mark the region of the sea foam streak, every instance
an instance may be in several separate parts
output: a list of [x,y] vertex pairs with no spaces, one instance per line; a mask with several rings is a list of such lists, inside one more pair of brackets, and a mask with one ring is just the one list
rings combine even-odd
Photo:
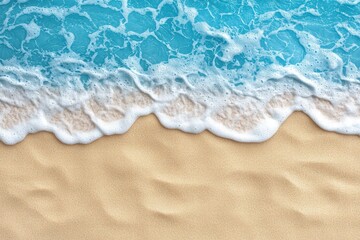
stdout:
[[312,0],[279,1],[245,0],[241,1],[227,0],[216,1],[176,0],[81,0],[23,1],[1,0],[0,6],[0,138],[4,143],[13,144],[22,140],[28,133],[44,130],[53,132],[64,143],[88,143],[106,134],[125,133],[139,116],[155,113],[165,127],[196,133],[207,129],[217,135],[239,141],[253,142],[266,140],[274,134],[282,122],[294,111],[303,111],[313,118],[318,125],[327,130],[350,134],[360,134],[360,47],[360,1]]

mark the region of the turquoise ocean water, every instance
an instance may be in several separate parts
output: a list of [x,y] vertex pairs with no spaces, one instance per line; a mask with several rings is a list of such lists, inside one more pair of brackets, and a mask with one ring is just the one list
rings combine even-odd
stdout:
[[318,125],[325,129],[350,134],[360,134],[360,0],[295,0],[291,1],[269,0],[92,0],[0,0],[0,140],[10,144],[20,141],[29,133],[44,130],[54,132],[59,139],[66,143],[89,142],[105,134],[125,133],[139,116],[155,113],[164,126],[196,133],[207,129],[218,135],[240,141],[262,141],[272,136],[284,120],[294,111],[303,111],[313,118]]

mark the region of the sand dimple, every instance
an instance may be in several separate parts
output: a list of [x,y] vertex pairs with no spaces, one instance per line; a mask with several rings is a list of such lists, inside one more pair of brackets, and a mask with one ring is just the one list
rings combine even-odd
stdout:
[[353,114],[357,116],[360,116],[360,97],[355,95],[356,96],[351,96],[348,101],[346,106],[347,110],[351,112]]
[[0,106],[1,109],[1,107],[5,110],[0,109],[2,112],[1,127],[4,129],[10,129],[22,123],[24,123],[28,120],[34,115],[35,115],[37,110],[34,105],[30,104],[27,104],[23,106],[15,106],[7,104],[2,104],[3,106]]
[[131,92],[123,97],[123,103],[128,107],[132,105],[143,107],[146,107],[152,104],[153,101],[152,101],[151,97],[144,93],[138,92]]
[[174,91],[172,90],[170,85],[159,85],[152,88],[151,92],[157,96],[157,97],[162,98],[166,97],[171,96],[174,94]]
[[166,106],[162,109],[163,113],[171,117],[185,117],[189,118],[194,117],[198,117],[202,116],[205,112],[206,108],[203,104],[195,102],[187,96],[182,94],[181,95],[171,102]]
[[269,109],[278,108],[286,108],[291,106],[294,104],[295,94],[292,92],[286,92],[283,94],[274,96],[267,104],[267,108]]
[[215,114],[213,117],[216,121],[225,126],[229,128],[238,132],[245,132],[252,129],[256,127],[260,121],[264,119],[267,113],[259,107],[257,103],[253,101],[251,101],[246,104],[240,106],[234,105],[230,105],[224,106],[224,108]]
[[146,107],[150,106],[153,102],[153,101],[150,96],[144,93],[137,91],[130,92],[124,91],[120,88],[116,88],[113,92],[111,98],[110,104],[116,106],[114,107],[119,107],[123,109],[128,109],[134,106],[142,107]]
[[6,110],[8,106],[2,102],[0,100],[0,111],[2,111]]
[[111,122],[119,120],[123,118],[124,118],[125,114],[120,111],[116,109],[112,109],[105,106],[93,99],[90,99],[87,105],[92,111],[95,115],[95,116],[103,121],[107,122]]
[[311,100],[317,110],[318,110],[325,116],[333,120],[335,120],[339,121],[345,115],[346,111],[345,105],[343,103],[339,105],[335,105],[331,102],[329,100],[317,97],[312,97]]
[[60,127],[64,128],[71,133],[75,131],[80,131],[84,132],[93,130],[96,127],[89,116],[85,113],[83,109],[76,109],[71,111],[67,109],[63,111],[56,114],[52,117],[50,121],[54,123]]

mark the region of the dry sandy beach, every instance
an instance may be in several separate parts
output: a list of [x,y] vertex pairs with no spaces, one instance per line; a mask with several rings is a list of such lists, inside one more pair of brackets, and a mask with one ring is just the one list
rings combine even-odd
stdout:
[[356,136],[346,136],[321,130],[305,114],[295,113],[285,123],[273,138],[263,143],[255,144],[246,144],[220,138],[206,132],[196,135],[162,128],[154,116],[149,116],[139,119],[127,134],[104,137],[89,145],[64,145],[48,132],[30,135],[22,142],[14,146],[0,145],[0,240],[25,239],[152,239],[156,240],[167,239],[324,239],[359,239],[360,233],[360,138]]

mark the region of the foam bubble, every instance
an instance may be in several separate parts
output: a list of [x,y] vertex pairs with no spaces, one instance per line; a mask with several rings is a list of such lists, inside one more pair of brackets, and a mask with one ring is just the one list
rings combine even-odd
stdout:
[[122,1],[112,0],[60,1],[55,3],[27,1],[4,1],[0,2],[0,10],[6,13],[0,17],[0,140],[10,144],[20,141],[29,133],[44,130],[53,132],[65,143],[88,143],[105,134],[125,133],[138,117],[154,113],[165,127],[180,129],[187,132],[197,133],[207,129],[217,135],[240,141],[263,141],[272,136],[284,120],[294,111],[304,111],[322,128],[347,134],[360,134],[360,100],[358,96],[360,75],[359,40],[359,20],[360,10],[358,1],[335,1],[324,4],[314,1],[277,3],[277,7],[257,1],[247,4],[236,1],[224,3],[220,1],[140,1],[134,0]]

